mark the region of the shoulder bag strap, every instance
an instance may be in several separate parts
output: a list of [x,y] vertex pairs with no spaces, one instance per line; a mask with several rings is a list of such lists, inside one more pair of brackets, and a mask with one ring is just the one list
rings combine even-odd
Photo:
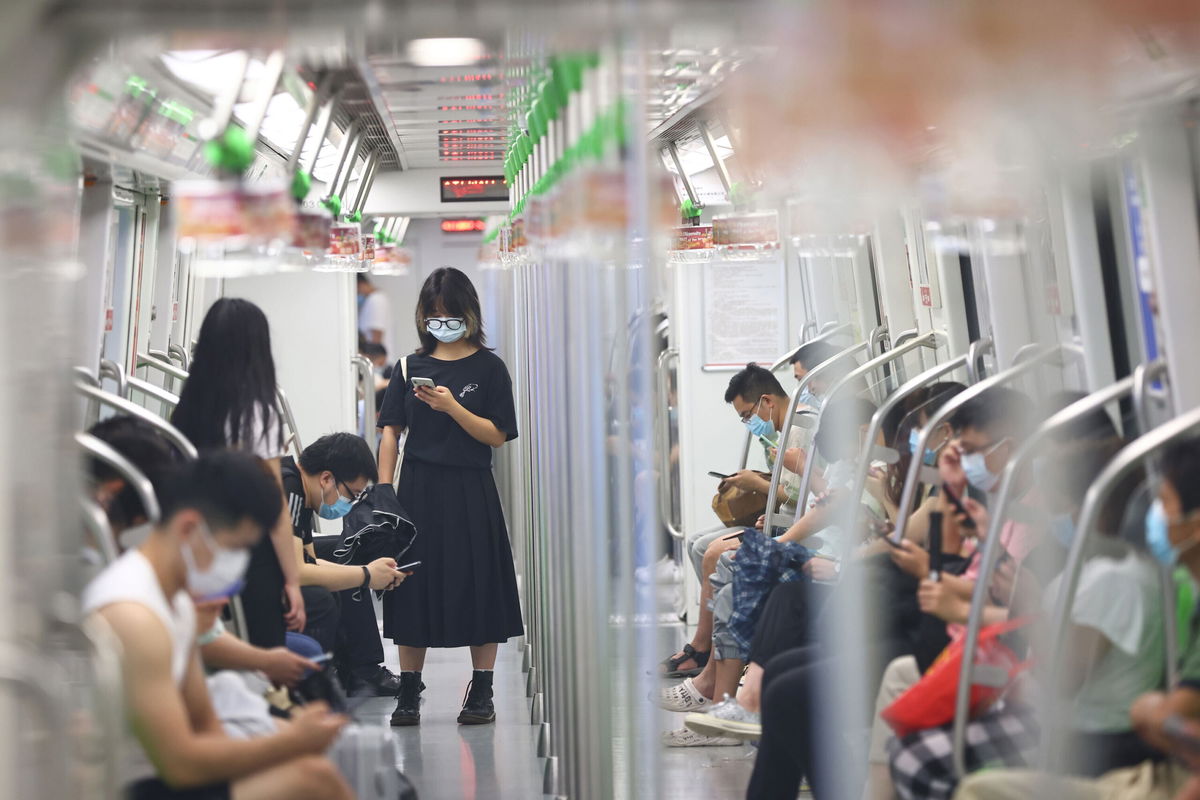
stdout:
[[[402,433],[398,445],[399,450],[392,481],[393,487],[397,484],[404,456],[405,446],[408,434],[408,428]],[[399,366],[404,383],[406,394],[408,390],[407,356],[403,356],[399,361]]]

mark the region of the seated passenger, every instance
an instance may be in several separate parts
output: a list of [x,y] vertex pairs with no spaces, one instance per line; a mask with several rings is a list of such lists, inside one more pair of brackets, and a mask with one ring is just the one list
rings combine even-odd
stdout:
[[[1160,686],[1163,662],[1162,595],[1156,568],[1114,536],[1116,512],[1109,514],[1093,551],[1094,555],[1083,565],[1073,596],[1065,651],[1071,658],[1063,667],[1062,691],[1071,698],[1067,705],[1071,747],[1057,767],[1073,774],[1096,775],[1111,767],[1134,765],[1148,757],[1148,751],[1132,731],[1126,711],[1137,696]],[[1031,683],[1019,686],[1027,691],[1010,693],[1003,706],[992,709],[968,722],[966,756],[968,771],[999,764],[1024,767],[1035,762],[1041,742],[1039,704],[1031,695]],[[940,798],[952,795],[956,780],[949,750],[941,750],[951,740],[948,726],[927,729],[888,743],[891,770],[897,793],[903,798]],[[1120,447],[1115,440],[1086,440],[1056,449],[1048,473],[1059,476],[1056,484],[1045,487],[1049,493],[1073,497],[1076,509],[1090,481],[1076,481],[1078,476],[1096,475]],[[1023,570],[1018,596],[1048,611],[1054,606],[1062,578],[1057,576],[1042,593]],[[1120,492],[1111,499],[1123,507],[1127,497]],[[1034,661],[1048,646],[1034,647]]]
[[384,653],[369,589],[384,591],[395,588],[406,578],[393,558],[379,558],[364,566],[345,565],[318,558],[314,546],[314,513],[323,519],[336,520],[344,516],[378,473],[374,457],[364,439],[350,433],[336,433],[322,437],[304,449],[298,465],[289,455],[281,459],[280,467],[283,486],[295,537],[294,542],[308,619],[304,632],[337,656],[339,670],[348,693],[395,697],[400,687],[400,679],[383,666]]
[[276,521],[282,505],[277,483],[257,458],[241,453],[219,452],[178,467],[160,483],[159,496],[163,517],[143,543],[107,567],[84,591],[84,612],[104,620],[120,642],[127,713],[136,742],[129,743],[125,773],[129,798],[232,798],[236,800],[352,798],[352,793],[330,761],[322,757],[346,721],[319,703],[301,708],[278,733],[249,740],[230,740],[213,712],[196,649],[194,601],[226,597],[238,591],[252,547]]
[[[811,380],[800,398],[801,404],[816,410],[820,409],[823,399],[830,388],[859,365],[856,359],[849,356],[838,361],[822,373]],[[843,349],[823,340],[818,340],[806,344],[799,348],[789,360],[796,380],[800,383],[817,366],[837,356]],[[857,393],[866,388],[866,382],[859,378],[852,392]]]
[[[1154,691],[1140,695],[1129,708],[1129,720],[1138,735],[1155,750],[1177,760],[1164,762],[1154,757],[1133,766],[1110,770],[1093,781],[1014,769],[989,770],[966,777],[954,796],[966,800],[1004,800],[1034,796],[1070,798],[1074,800],[1105,800],[1119,796],[1123,800],[1161,800],[1200,797],[1200,781],[1190,770],[1200,769],[1196,748],[1187,741],[1200,738],[1200,635],[1200,609],[1194,609],[1190,626],[1179,631],[1182,656],[1179,682],[1166,693]],[[1152,554],[1165,566],[1183,566],[1194,596],[1200,577],[1200,523],[1200,480],[1200,441],[1193,439],[1167,448],[1159,463],[1161,478],[1156,499],[1145,519],[1145,538]]]
[[[660,669],[664,677],[690,677],[699,673],[708,663],[711,649],[712,619],[710,606],[711,592],[708,580],[721,553],[738,547],[737,527],[694,534],[687,542],[687,551],[702,587],[698,627],[692,639],[683,649],[662,662]],[[769,465],[774,463],[777,449],[770,443],[784,427],[790,401],[776,377],[769,370],[752,363],[731,378],[724,397],[763,447]],[[807,433],[805,429],[793,425],[789,436],[779,490],[784,499],[778,513],[779,519],[790,519],[795,514],[795,498],[798,493]],[[756,491],[766,495],[769,490],[769,481],[753,470],[742,470],[728,478],[727,482],[749,491]]]

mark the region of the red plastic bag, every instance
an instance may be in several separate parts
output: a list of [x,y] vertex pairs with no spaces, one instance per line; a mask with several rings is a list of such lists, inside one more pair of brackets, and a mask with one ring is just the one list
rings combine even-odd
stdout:
[[[950,723],[954,719],[955,702],[965,643],[965,636],[947,646],[919,681],[901,695],[881,713],[881,717],[891,726],[898,737],[902,738],[917,731]],[[1001,685],[994,685],[1000,681],[989,681],[986,686],[976,681],[971,690],[969,710],[972,717],[991,706],[1011,685],[1017,676],[1029,667],[1030,662],[1021,660],[1009,647],[999,641],[999,637],[1028,624],[1033,618],[1024,617],[984,627],[980,632],[977,644],[975,675],[979,679],[981,669],[998,675],[1002,670],[1006,678]]]

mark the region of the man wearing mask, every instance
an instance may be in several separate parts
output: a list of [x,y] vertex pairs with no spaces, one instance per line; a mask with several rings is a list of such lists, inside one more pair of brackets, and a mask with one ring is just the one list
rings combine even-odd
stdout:
[[277,733],[242,741],[227,737],[213,709],[196,649],[196,602],[209,602],[236,594],[241,587],[251,548],[277,520],[281,506],[278,486],[258,458],[244,453],[221,450],[179,466],[157,487],[162,517],[143,542],[108,566],[87,586],[83,598],[83,612],[105,622],[120,642],[128,737],[122,774],[128,783],[124,795],[134,800],[183,798],[298,799],[352,798],[353,793],[324,754],[346,721],[318,702],[293,713],[290,724]]
[[385,591],[395,588],[407,577],[392,558],[378,558],[366,566],[344,565],[318,558],[313,544],[314,514],[326,520],[337,520],[348,514],[356,498],[365,490],[378,472],[374,457],[364,439],[349,433],[335,433],[320,438],[302,451],[298,465],[290,456],[280,460],[282,481],[295,536],[296,556],[300,563],[300,580],[309,618],[304,632],[338,655],[339,672],[350,695],[394,696],[399,690],[399,678],[383,666],[384,655],[369,590]]

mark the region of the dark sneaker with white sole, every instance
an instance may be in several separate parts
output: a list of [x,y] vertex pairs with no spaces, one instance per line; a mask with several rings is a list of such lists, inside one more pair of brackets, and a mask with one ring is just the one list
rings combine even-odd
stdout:
[[464,725],[478,725],[494,723],[496,719],[493,700],[493,672],[476,670],[468,687],[464,700],[463,707],[458,717],[458,723]]

